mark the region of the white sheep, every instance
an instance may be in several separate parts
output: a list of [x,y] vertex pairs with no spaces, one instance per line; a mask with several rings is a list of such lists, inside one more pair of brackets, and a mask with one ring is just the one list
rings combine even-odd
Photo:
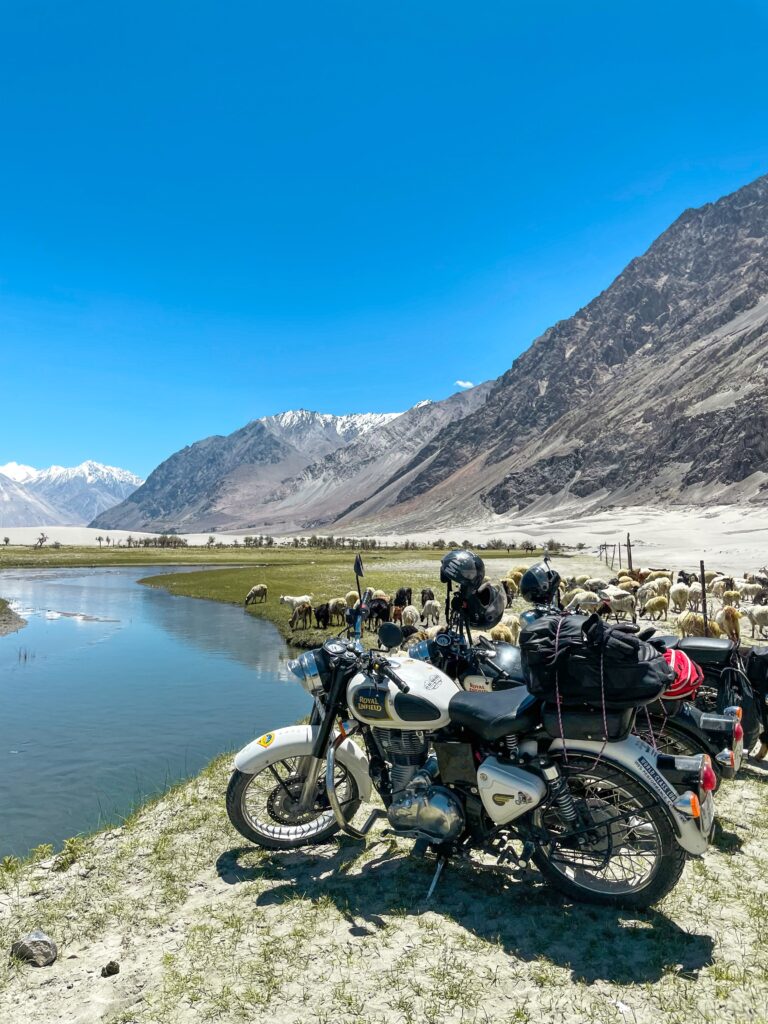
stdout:
[[598,578],[588,578],[583,585],[584,589],[596,593],[608,587],[609,586],[608,582]]
[[[677,618],[677,624],[681,631],[682,636],[705,636],[704,623],[704,618],[702,614],[691,611],[685,611]],[[706,634],[710,637],[717,638],[721,637],[721,630],[719,626],[715,621],[708,620],[708,630]]]
[[255,603],[258,598],[260,603],[266,602],[267,598],[268,589],[266,584],[257,584],[252,587],[247,594],[244,602],[247,607],[250,603]]
[[596,611],[604,601],[594,592],[587,590],[578,590],[571,598],[566,607],[567,611],[582,610],[589,612]]
[[402,609],[402,622],[404,626],[419,626],[421,619],[421,613],[414,605],[409,605]]
[[355,591],[349,591],[345,596],[345,600],[347,608],[352,609],[354,608],[359,599],[359,594]]
[[761,584],[757,583],[741,583],[741,581],[737,581],[736,587],[739,591],[741,595],[749,600],[753,600],[763,588]]
[[682,613],[687,609],[689,598],[689,587],[683,583],[678,583],[671,586],[669,593],[669,598],[672,604],[673,610],[677,613]]
[[624,618],[629,614],[633,622],[636,620],[635,609],[636,604],[635,597],[631,594],[622,591],[614,592],[608,589],[604,589],[600,591],[598,596],[608,604],[616,619]]
[[688,601],[690,610],[694,611],[698,611],[702,600],[702,589],[701,584],[697,581],[693,581],[689,587],[689,597]]
[[646,616],[653,621],[662,619],[667,620],[668,608],[669,603],[667,597],[659,595],[657,596],[650,596],[640,610],[640,616]]
[[313,594],[309,594],[300,596],[282,595],[280,597],[280,603],[290,605],[295,610],[300,604],[311,604],[313,596]]
[[636,592],[636,598],[641,607],[651,598],[659,595],[659,580],[646,582],[641,585]]
[[501,623],[491,628],[489,634],[492,641],[497,642],[505,642],[511,644],[514,642],[512,633],[509,627]]
[[338,624],[343,624],[345,620],[345,614],[347,607],[346,598],[342,597],[340,598],[330,599],[328,603],[329,613],[329,619],[332,620],[337,617]]
[[428,624],[431,622],[435,625],[439,624],[440,614],[440,605],[435,599],[426,601],[422,610],[422,621]]
[[518,643],[521,627],[519,616],[512,612],[506,612],[502,617],[500,624],[505,626],[510,630],[513,639],[510,642],[514,644]]
[[757,605],[753,605],[744,609],[744,613],[749,620],[752,626],[752,638],[755,639],[755,630],[757,629],[761,637],[765,639],[765,630],[768,629],[768,606]]

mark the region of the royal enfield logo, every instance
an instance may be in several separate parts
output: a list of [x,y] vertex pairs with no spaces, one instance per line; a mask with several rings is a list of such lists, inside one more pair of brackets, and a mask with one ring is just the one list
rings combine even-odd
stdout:
[[426,680],[424,684],[424,688],[431,691],[439,688],[442,683],[442,680],[440,676],[436,674],[431,674]]
[[657,788],[666,795],[670,802],[674,802],[677,799],[678,795],[670,786],[664,778],[644,756],[639,756],[638,761],[644,772],[654,781]]

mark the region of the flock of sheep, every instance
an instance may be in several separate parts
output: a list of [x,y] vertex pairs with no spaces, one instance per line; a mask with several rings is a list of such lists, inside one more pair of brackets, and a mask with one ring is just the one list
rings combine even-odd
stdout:
[[[606,579],[580,574],[561,583],[561,602],[566,609],[587,613],[594,612],[620,620],[644,618],[652,622],[668,621],[671,612],[676,615],[676,626],[683,636],[703,636],[705,631],[702,610],[702,587],[698,576],[683,570],[624,570],[617,576]],[[741,621],[744,617],[751,625],[752,637],[765,637],[768,630],[768,568],[757,573],[747,573],[741,578],[714,571],[705,572],[708,617],[707,636],[717,637],[725,635],[738,644],[741,639]],[[430,587],[421,590],[421,609],[414,604],[412,587],[400,587],[393,597],[380,590],[375,591],[370,607],[369,628],[375,631],[383,621],[400,622],[407,642],[433,636],[440,629],[441,607]],[[359,597],[355,590],[313,606],[313,594],[281,595],[279,601],[291,609],[289,624],[293,628],[311,629],[313,616],[318,629],[344,625],[346,609],[354,607]],[[518,617],[513,611],[507,611],[499,624],[487,633],[491,640],[517,643],[521,626]],[[500,583],[506,594],[508,610],[518,594],[520,582],[527,566],[515,566]],[[267,584],[257,584],[247,594],[244,604],[267,601]]]

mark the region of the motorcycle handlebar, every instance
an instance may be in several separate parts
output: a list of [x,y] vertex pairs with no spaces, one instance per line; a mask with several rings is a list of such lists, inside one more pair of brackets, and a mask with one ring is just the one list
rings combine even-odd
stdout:
[[402,693],[406,694],[410,692],[410,687],[387,665],[380,665],[378,667],[381,674],[392,681]]

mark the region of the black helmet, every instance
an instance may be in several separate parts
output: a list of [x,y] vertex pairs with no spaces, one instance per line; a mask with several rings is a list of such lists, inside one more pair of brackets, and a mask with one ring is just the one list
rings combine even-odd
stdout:
[[483,581],[485,574],[484,564],[482,559],[471,551],[464,549],[453,549],[443,556],[441,563],[440,580],[445,583],[451,581],[456,583],[466,591],[476,591]]
[[470,626],[482,629],[489,629],[499,623],[506,608],[506,596],[502,588],[485,581],[467,600],[467,613]]
[[540,562],[529,568],[522,577],[520,583],[520,593],[523,598],[534,604],[553,604],[561,578],[557,572],[551,568],[547,562]]

